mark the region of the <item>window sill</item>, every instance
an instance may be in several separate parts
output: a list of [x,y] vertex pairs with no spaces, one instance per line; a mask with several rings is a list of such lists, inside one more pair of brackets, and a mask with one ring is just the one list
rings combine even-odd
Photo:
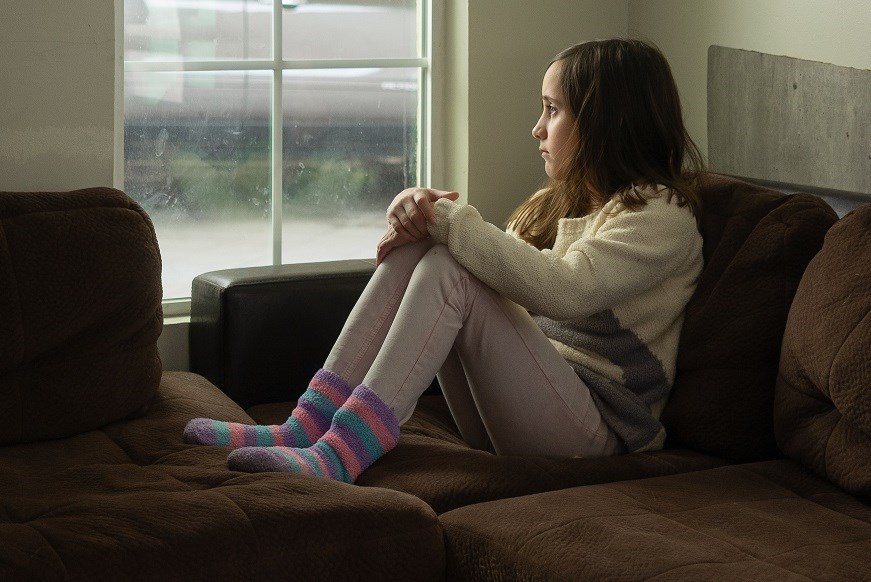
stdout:
[[[167,299],[162,302],[164,323],[167,324],[186,322],[190,322],[191,302],[190,298],[183,298],[181,299]],[[184,318],[184,321],[177,321],[178,318]]]

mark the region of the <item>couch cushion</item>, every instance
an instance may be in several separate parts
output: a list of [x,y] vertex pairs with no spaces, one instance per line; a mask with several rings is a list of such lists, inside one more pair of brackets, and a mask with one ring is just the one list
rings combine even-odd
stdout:
[[776,580],[838,579],[871,579],[871,509],[791,461],[782,460],[662,477],[569,489],[465,507],[439,516],[445,531],[448,578],[456,580],[510,579],[533,580],[765,579]]
[[[424,395],[411,418],[403,427],[397,447],[378,460],[356,480],[359,485],[388,488],[412,494],[426,502],[438,513],[474,503],[594,483],[600,483],[705,469],[722,465],[722,459],[687,450],[678,449],[598,458],[553,458],[526,456],[501,456],[468,447],[459,435],[443,397],[434,395]],[[248,411],[260,422],[266,424],[284,422],[292,409],[292,404],[286,403],[253,407]]]
[[154,404],[144,416],[69,438],[0,448],[0,580],[262,580],[339,579],[436,580],[444,577],[444,550],[441,530],[434,512],[418,499],[395,491],[359,487],[308,477],[275,473],[248,474],[228,471],[226,464],[227,449],[184,444],[181,439],[183,426],[191,416],[209,416],[244,422],[252,420],[215,387],[191,373],[166,373]]
[[0,445],[64,437],[90,430],[138,411],[154,397],[162,369],[155,343],[162,327],[160,256],[152,224],[140,207],[120,191],[101,188],[62,193],[0,193]]
[[871,497],[871,204],[859,208],[841,219],[827,234],[823,248],[808,266],[795,297],[786,328],[776,392],[775,425],[778,441],[785,453],[849,491]]
[[806,265],[822,245],[824,234],[838,217],[821,199],[806,195],[784,196],[768,189],[721,176],[707,174],[700,192],[703,204],[702,227],[705,267],[696,290],[688,305],[678,353],[676,381],[661,419],[669,434],[667,446],[682,446],[739,461],[759,460],[781,456],[773,434],[772,409],[781,340],[791,301]]

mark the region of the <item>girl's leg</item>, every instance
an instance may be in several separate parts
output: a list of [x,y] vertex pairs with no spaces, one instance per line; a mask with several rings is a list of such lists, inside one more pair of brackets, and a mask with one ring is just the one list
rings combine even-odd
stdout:
[[324,364],[325,368],[346,379],[349,385],[356,386],[361,383],[376,357],[392,325],[413,273],[421,260],[434,244],[430,238],[395,248],[378,267],[349,315],[338,338]]
[[485,287],[453,258],[445,245],[436,245],[420,260],[410,279],[406,292],[396,314],[394,323],[384,339],[382,346],[362,382],[382,398],[401,425],[410,417],[420,396],[448,359],[455,340],[469,312],[473,307],[480,288]]
[[[494,450],[499,455],[540,455],[565,457],[584,456],[606,456],[625,452],[623,445],[602,418],[591,397],[589,389],[546,337],[525,309],[501,296],[485,286],[456,340],[455,347],[468,381],[468,388],[460,387],[459,393],[469,390]],[[454,411],[454,391],[443,385],[446,398]],[[469,398],[461,396],[460,403]]]
[[454,421],[463,439],[469,446],[481,450],[495,452],[486,429],[482,421],[468,382],[467,375],[455,347],[450,352],[437,375],[443,393]]
[[360,383],[378,351],[391,324],[412,272],[420,259],[432,245],[431,240],[405,245],[394,250],[376,270],[350,315],[323,368],[317,372],[288,419],[281,425],[251,425],[201,418],[192,419],[184,429],[184,440],[189,443],[224,446],[234,449],[247,446],[269,446],[308,447],[318,440],[329,428],[335,413],[351,394],[352,387]]
[[494,449],[499,454],[533,454],[559,456],[599,456],[618,453],[622,446],[601,416],[587,388],[524,309],[503,297],[482,283],[454,260],[444,245],[431,248],[416,268],[392,326],[364,381],[391,409],[402,423],[410,416],[419,397],[445,362],[454,367],[444,370],[450,375],[457,375],[456,363],[449,360],[450,351],[455,348],[468,382],[468,389],[460,382],[447,382],[442,388],[455,417],[474,441],[473,446],[487,445],[475,424],[470,402],[475,405]]
[[[415,268],[383,343],[362,383],[337,413],[331,428],[314,446],[304,449],[278,447],[238,449],[228,459],[231,468],[242,470],[285,470],[353,481],[368,465],[396,444],[399,424],[411,415],[418,398],[444,363],[456,341],[464,367],[469,371],[473,396],[497,452],[516,454],[588,455],[607,454],[620,450],[615,438],[601,418],[586,388],[527,314],[527,327],[518,315],[524,310],[501,298],[455,262],[444,245],[438,245],[429,250]],[[469,358],[479,357],[483,360],[469,367]]]
[[[472,277],[450,257],[447,247],[438,245],[431,248],[414,266],[406,285],[390,278],[394,285],[380,284],[374,287],[384,292],[379,301],[363,297],[342,332],[342,340],[337,343],[326,363],[352,377],[358,370],[369,369],[361,383],[333,417],[333,424],[319,441],[307,448],[281,447],[244,447],[229,453],[228,464],[231,469],[246,471],[287,471],[326,477],[351,482],[374,461],[396,445],[399,434],[399,425],[410,417],[418,398],[431,382],[446,358],[463,319],[470,292],[475,293],[475,285],[467,284]],[[373,318],[367,326],[366,318]]]

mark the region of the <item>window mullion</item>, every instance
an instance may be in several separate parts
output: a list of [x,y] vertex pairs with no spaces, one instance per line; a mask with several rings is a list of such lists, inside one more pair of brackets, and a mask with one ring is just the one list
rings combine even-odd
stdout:
[[154,60],[134,61],[125,61],[125,70],[129,72],[174,72],[197,71],[234,71],[269,70],[274,67],[274,60],[196,60],[190,59],[188,60],[178,60],[160,61]]
[[425,58],[360,58],[358,59],[291,59],[282,61],[283,69],[331,69],[354,68],[426,68],[429,60]]
[[[171,72],[194,71],[237,71],[270,70],[274,69],[276,65],[276,60],[229,60],[139,61],[124,61],[124,69],[129,72]],[[277,64],[280,68],[287,70],[300,69],[333,69],[356,68],[419,68],[424,69],[428,67],[429,62],[427,58],[403,59],[396,58],[386,59],[367,59],[301,59],[279,60]]]
[[283,56],[282,29],[282,0],[273,0],[273,53],[272,68],[273,74],[272,103],[270,119],[271,147],[272,154],[270,167],[271,181],[272,227],[272,257],[273,265],[282,265],[283,173]]

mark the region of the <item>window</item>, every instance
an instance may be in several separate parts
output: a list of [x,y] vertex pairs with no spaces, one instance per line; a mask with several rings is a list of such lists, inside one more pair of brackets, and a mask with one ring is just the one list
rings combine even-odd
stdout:
[[164,262],[163,281],[165,299],[189,297],[192,277],[206,271],[247,266],[371,257],[385,228],[384,211],[394,195],[407,186],[427,181],[426,121],[429,65],[427,0],[124,0],[123,188],[147,210],[155,225]]

